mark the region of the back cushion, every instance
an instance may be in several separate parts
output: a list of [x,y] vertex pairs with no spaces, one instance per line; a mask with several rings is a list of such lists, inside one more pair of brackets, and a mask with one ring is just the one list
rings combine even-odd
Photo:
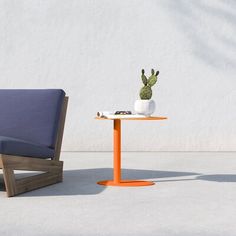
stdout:
[[55,144],[61,109],[65,95],[65,91],[58,89],[0,89],[0,136],[6,136],[20,139],[44,145],[53,148],[55,147]]

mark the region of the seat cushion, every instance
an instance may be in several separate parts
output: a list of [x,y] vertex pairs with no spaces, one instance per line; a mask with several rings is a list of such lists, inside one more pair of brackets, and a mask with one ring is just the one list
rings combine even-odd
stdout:
[[3,154],[21,156],[29,157],[46,158],[50,158],[54,156],[54,149],[38,144],[37,144],[23,140],[18,139],[4,136],[0,136],[0,153]]
[[27,141],[33,143],[40,144],[47,147],[54,148],[56,139],[59,122],[60,115],[63,102],[65,96],[65,92],[60,89],[0,89],[0,136],[5,136]]

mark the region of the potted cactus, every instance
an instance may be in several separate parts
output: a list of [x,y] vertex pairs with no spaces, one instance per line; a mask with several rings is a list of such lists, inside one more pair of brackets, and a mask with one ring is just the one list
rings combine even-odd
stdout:
[[151,100],[152,94],[152,86],[154,86],[156,84],[157,80],[157,76],[159,75],[159,71],[156,71],[156,74],[153,68],[151,71],[151,75],[148,79],[145,75],[145,72],[143,68],[142,71],[141,78],[144,85],[141,89],[139,94],[140,98],[139,100],[136,100],[134,108],[136,113],[139,114],[147,116],[150,116],[155,110],[155,104],[154,100]]

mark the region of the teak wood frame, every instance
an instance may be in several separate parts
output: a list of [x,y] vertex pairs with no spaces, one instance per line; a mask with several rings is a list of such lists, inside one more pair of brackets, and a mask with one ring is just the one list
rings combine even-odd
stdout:
[[[67,95],[64,99],[61,111],[56,141],[54,158],[51,160],[47,160],[39,158],[35,158],[18,156],[13,156],[2,154],[0,154],[0,167],[3,171],[3,177],[5,185],[7,196],[11,197],[16,195],[22,193],[36,189],[56,183],[62,182],[63,176],[63,161],[60,161],[60,155],[65,121],[68,102],[68,98]],[[40,171],[45,173],[40,174],[19,179],[15,178],[14,170]]]

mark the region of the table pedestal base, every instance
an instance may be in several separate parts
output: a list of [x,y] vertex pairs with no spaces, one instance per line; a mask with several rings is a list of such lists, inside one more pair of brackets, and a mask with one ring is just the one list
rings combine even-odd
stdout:
[[101,181],[97,182],[97,184],[107,186],[114,186],[129,187],[146,186],[154,185],[155,183],[150,181],[136,180],[122,180],[119,182],[115,182],[112,180],[103,180],[105,181]]
[[114,119],[114,152],[114,159],[113,176],[113,180],[105,180],[97,182],[97,184],[107,186],[113,186],[130,187],[147,186],[154,185],[154,183],[149,181],[137,180],[122,180],[121,169],[121,120],[119,119]]

